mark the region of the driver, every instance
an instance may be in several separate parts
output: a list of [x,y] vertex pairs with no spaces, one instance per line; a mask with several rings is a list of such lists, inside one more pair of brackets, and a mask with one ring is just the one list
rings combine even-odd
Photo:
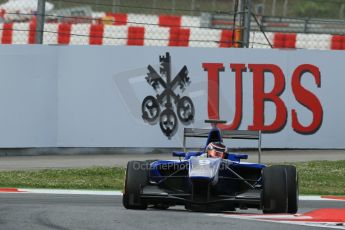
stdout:
[[210,142],[206,148],[206,151],[207,157],[218,158],[223,158],[223,160],[226,156],[226,147],[223,143],[219,142]]

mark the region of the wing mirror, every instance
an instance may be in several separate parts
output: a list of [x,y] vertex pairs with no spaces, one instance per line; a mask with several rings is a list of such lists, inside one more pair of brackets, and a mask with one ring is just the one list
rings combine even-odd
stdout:
[[228,159],[234,161],[238,161],[238,162],[242,159],[248,159],[248,155],[246,154],[228,154]]
[[181,151],[173,151],[172,154],[172,156],[177,157],[183,157],[183,159],[186,155],[186,153]]

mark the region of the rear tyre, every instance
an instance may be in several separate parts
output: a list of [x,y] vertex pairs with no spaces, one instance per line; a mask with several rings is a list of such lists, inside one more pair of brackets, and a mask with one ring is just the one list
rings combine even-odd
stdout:
[[127,209],[145,209],[147,208],[147,204],[140,198],[141,190],[143,186],[147,185],[148,181],[148,168],[149,164],[145,162],[139,161],[130,161],[127,165],[125,181],[125,185],[123,197],[123,206]]
[[288,213],[288,197],[287,174],[285,166],[271,166],[263,169],[262,174],[263,185],[262,198],[263,213]]
[[288,213],[293,214],[297,213],[298,209],[299,197],[298,175],[296,169],[296,167],[291,165],[286,165],[285,167],[287,175],[288,195]]

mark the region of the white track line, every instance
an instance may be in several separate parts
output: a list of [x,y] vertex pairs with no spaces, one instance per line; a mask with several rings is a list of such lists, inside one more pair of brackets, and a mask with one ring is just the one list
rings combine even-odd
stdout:
[[[290,224],[308,226],[316,227],[321,228],[343,229],[345,229],[345,227],[342,223],[328,222],[313,222],[311,217],[309,221],[299,221],[299,214],[293,215],[289,214],[283,215],[271,215],[273,216],[268,215],[262,216],[264,215],[241,215],[231,214],[233,215],[225,214],[205,214],[208,216],[215,216],[233,219],[251,220],[263,222],[277,223],[286,224]],[[291,220],[287,220],[285,221],[281,219],[290,219],[295,217],[295,221]],[[308,219],[305,215],[302,219]],[[273,219],[263,219],[267,217],[271,218]],[[274,220],[274,218],[280,219],[278,220]],[[338,225],[341,224],[343,225]]]
[[19,189],[19,192],[23,193],[27,193],[46,194],[56,194],[75,195],[107,195],[122,196],[122,192],[120,191],[110,191],[90,190],[73,190],[55,189]]
[[[339,223],[329,222],[311,222],[313,221],[308,222],[302,221],[298,221],[298,218],[296,218],[296,221],[285,221],[279,220],[279,221],[263,219],[256,218],[259,216],[250,216],[236,215],[212,214],[207,214],[205,215],[211,216],[215,216],[227,218],[237,219],[250,220],[264,222],[276,223],[287,224],[300,225],[305,226],[309,226],[321,228],[344,229],[345,227],[344,225],[336,225]],[[286,218],[290,218],[294,215],[286,215]],[[283,216],[279,216],[280,218]]]
[[307,196],[301,195],[303,196],[299,196],[299,200],[301,200],[308,201],[308,200],[312,201],[316,201],[320,200],[324,201],[328,200],[326,201],[345,201],[345,200],[326,198],[322,198],[321,196]]

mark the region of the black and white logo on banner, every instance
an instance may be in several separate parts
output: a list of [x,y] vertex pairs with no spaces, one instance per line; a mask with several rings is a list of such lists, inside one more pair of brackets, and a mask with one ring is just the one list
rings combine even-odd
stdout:
[[159,56],[160,68],[158,73],[150,64],[148,67],[148,71],[146,78],[147,82],[153,87],[157,94],[156,96],[152,96],[152,95],[145,97],[142,103],[142,118],[151,125],[155,125],[159,121],[160,128],[165,135],[170,139],[176,133],[178,125],[178,118],[183,124],[187,125],[193,122],[195,111],[193,103],[189,96],[184,96],[181,97],[179,93],[183,94],[186,88],[191,82],[188,76],[188,70],[185,65],[173,79],[171,77],[171,58],[169,53],[167,52],[165,56]]

